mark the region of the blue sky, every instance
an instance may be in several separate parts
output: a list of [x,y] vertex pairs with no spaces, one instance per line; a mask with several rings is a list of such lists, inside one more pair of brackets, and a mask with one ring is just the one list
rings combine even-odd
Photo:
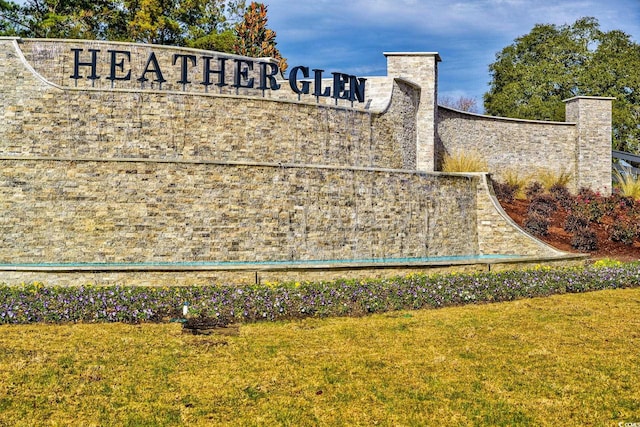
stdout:
[[487,91],[490,78],[488,67],[495,59],[495,54],[513,42],[516,37],[529,33],[535,24],[571,24],[581,17],[592,16],[599,20],[601,29],[606,31],[615,29],[624,31],[636,42],[640,42],[640,0],[380,0],[263,0],[268,7],[268,26],[275,31],[279,50],[287,59],[290,68],[297,65],[364,76],[386,76],[386,60],[382,52],[438,52],[442,58],[439,68],[439,96],[446,96],[456,99],[462,96],[475,98],[481,110],[483,94]]

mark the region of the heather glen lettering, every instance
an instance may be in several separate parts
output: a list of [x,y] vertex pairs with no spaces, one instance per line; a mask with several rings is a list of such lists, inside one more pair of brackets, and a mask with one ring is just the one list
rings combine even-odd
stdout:
[[[178,67],[180,79],[176,81],[185,89],[187,85],[194,84],[189,78],[189,70],[194,67],[200,67],[199,80],[197,84],[202,84],[207,92],[210,86],[254,89],[263,90],[278,90],[282,87],[277,78],[280,73],[278,65],[271,62],[241,58],[175,53],[172,57],[172,67]],[[147,82],[156,83],[161,87],[166,80],[155,52],[150,52],[143,68],[133,77],[131,66],[131,52],[124,50],[107,50],[105,54],[99,49],[90,49],[72,48],[74,56],[73,74],[69,77],[77,81],[85,76],[81,71],[85,72],[86,78],[93,81],[102,78],[98,73],[98,55],[105,55],[109,66],[109,75],[105,77],[113,83],[117,81],[129,81],[135,78],[143,87]],[[323,86],[323,69],[310,69],[304,66],[296,66],[291,69],[288,79],[290,89],[298,95],[308,94],[318,97],[330,97],[336,99],[364,102],[366,79],[352,75],[338,72],[332,72],[331,84]],[[231,81],[226,80],[230,72],[232,76]],[[313,81],[313,90],[310,88]]]

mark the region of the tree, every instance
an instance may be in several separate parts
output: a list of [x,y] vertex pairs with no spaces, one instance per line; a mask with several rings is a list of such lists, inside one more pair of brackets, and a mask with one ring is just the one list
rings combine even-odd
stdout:
[[574,24],[560,26],[544,24],[536,25],[529,34],[520,37],[496,55],[496,61],[488,67],[492,78],[489,91],[484,95],[484,107],[487,114],[526,119],[563,121],[565,112],[563,100],[576,96],[608,96],[617,98],[613,103],[613,148],[627,151],[640,152],[640,72],[640,46],[632,41],[629,35],[617,30],[606,32],[601,31],[596,18],[586,17],[577,20]]
[[273,30],[267,28],[267,7],[262,3],[252,2],[247,9],[243,21],[237,24],[235,28],[236,36],[236,44],[234,47],[235,53],[242,55],[254,57],[270,57],[279,60],[279,68],[282,73],[287,69],[287,62],[276,47],[277,44],[275,40],[276,34]]
[[232,52],[235,38],[233,28],[246,9],[244,0],[225,1],[221,0],[26,0],[22,5],[6,0],[0,0],[0,35],[30,37],[112,40],[176,45]]
[[245,8],[245,1],[234,1],[226,2],[219,0],[124,0],[130,16],[128,24],[128,33],[131,40],[140,42],[195,47],[232,52],[232,44],[228,41],[233,26],[240,17]]
[[83,38],[100,39],[113,36],[112,31],[117,28],[120,33],[124,28],[124,19],[123,10],[113,6],[111,0],[28,0],[22,5],[9,1],[0,0],[0,35],[45,38]]
[[479,113],[476,99],[463,96],[456,99],[449,96],[444,96],[439,98],[438,103],[443,106],[452,108],[457,110],[462,111],[473,113]]
[[19,6],[17,4],[3,0],[0,0],[0,34],[7,36],[13,36],[17,35],[20,28],[20,23],[18,10]]

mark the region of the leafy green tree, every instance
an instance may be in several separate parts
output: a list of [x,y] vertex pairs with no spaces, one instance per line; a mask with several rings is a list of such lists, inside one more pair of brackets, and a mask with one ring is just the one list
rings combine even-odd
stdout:
[[586,17],[578,20],[573,24],[560,26],[544,24],[536,25],[529,34],[520,37],[496,55],[496,61],[488,67],[492,77],[489,90],[484,96],[484,107],[487,114],[526,119],[563,121],[565,113],[563,100],[576,96],[608,96],[617,98],[613,103],[613,148],[627,151],[640,152],[640,64],[640,46],[632,41],[629,35],[619,30],[604,32],[600,30],[598,21],[594,18]]
[[124,28],[124,11],[120,8],[114,7],[111,0],[28,0],[22,5],[7,0],[0,0],[0,34],[26,37],[49,38],[84,38],[99,39],[116,36],[112,31],[121,32]]
[[243,20],[237,24],[235,28],[236,36],[236,43],[234,47],[235,53],[242,55],[254,57],[270,57],[279,60],[279,68],[283,73],[287,67],[287,62],[276,47],[276,33],[267,27],[267,7],[262,3],[252,2],[247,9]]
[[245,1],[234,1],[226,2],[219,0],[124,0],[124,4],[129,13],[128,32],[130,38],[135,41],[160,44],[181,45],[232,52],[232,44],[228,41],[234,23],[239,20],[245,8]]
[[26,0],[23,5],[7,0],[0,0],[0,35],[28,37],[112,40],[177,45],[232,52],[235,39],[233,27],[241,18],[246,8],[244,0],[225,1],[221,0]]

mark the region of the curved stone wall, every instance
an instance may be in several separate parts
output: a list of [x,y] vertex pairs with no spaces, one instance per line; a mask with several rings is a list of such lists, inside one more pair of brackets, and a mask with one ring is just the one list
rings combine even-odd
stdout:
[[[504,178],[506,172],[514,172],[524,178],[530,174],[534,180],[537,172],[543,171],[571,175],[569,189],[575,192],[582,187],[588,187],[609,195],[611,191],[611,147],[610,130],[611,108],[610,98],[590,98],[585,97],[567,100],[568,117],[572,122],[548,122],[502,118],[468,113],[440,106],[438,112],[436,143],[439,147],[438,165],[446,154],[465,153],[476,153],[488,163],[489,171],[499,179]],[[583,112],[581,117],[574,110]]]
[[503,172],[510,169],[525,174],[534,172],[538,169],[547,168],[557,173],[566,172],[571,174],[575,177],[577,169],[575,123],[544,122],[507,119],[465,113],[439,106],[438,134],[446,155],[458,152],[476,152],[487,161],[491,171],[500,178]]
[[[186,271],[191,264],[389,260],[491,254],[528,255],[558,255],[553,250],[509,224],[495,207],[483,176],[417,172],[417,129],[423,88],[401,77],[372,80],[370,96],[362,106],[319,104],[281,93],[267,96],[260,91],[233,93],[204,92],[201,88],[172,86],[168,83],[182,77],[167,63],[174,54],[208,56],[214,53],[173,48],[100,42],[0,39],[0,270],[16,272],[26,265],[93,264],[123,265],[120,276],[133,265],[137,268]],[[77,71],[68,65],[74,49],[127,52],[137,59],[155,51],[159,66],[168,67],[161,87],[100,79],[68,79]],[[96,76],[113,71],[96,61]],[[490,235],[510,228],[509,240]],[[440,123],[443,136],[447,129],[445,121]],[[132,69],[142,66],[132,60]]]
[[[71,71],[55,56],[71,50],[68,42],[2,40],[2,102],[0,191],[3,202],[3,228],[0,263],[271,261],[422,257],[438,255],[464,255],[477,253],[475,234],[475,183],[464,177],[425,176],[409,171],[415,169],[415,114],[419,89],[397,78],[385,112],[270,100],[257,97],[104,87],[66,87],[61,84]],[[94,48],[77,41],[70,46]],[[456,227],[447,227],[455,217]]]
[[[6,39],[3,44],[8,59],[2,64],[2,74],[6,76],[0,84],[4,96],[0,111],[4,117],[0,127],[2,137],[1,154],[75,157],[204,159],[222,161],[261,161],[282,163],[414,169],[415,144],[408,143],[415,139],[415,123],[412,119],[411,109],[415,109],[415,89],[399,80],[394,84],[392,100],[382,115],[360,109],[340,108],[297,102],[279,102],[261,98],[155,90],[58,87],[47,83],[49,77],[59,80],[69,75],[69,58],[34,67],[48,72],[42,75],[31,73],[20,57],[22,43],[33,49],[43,44],[54,51],[70,52],[71,46],[83,44],[62,42],[15,43]],[[44,57],[45,47],[40,47],[38,58]]]

